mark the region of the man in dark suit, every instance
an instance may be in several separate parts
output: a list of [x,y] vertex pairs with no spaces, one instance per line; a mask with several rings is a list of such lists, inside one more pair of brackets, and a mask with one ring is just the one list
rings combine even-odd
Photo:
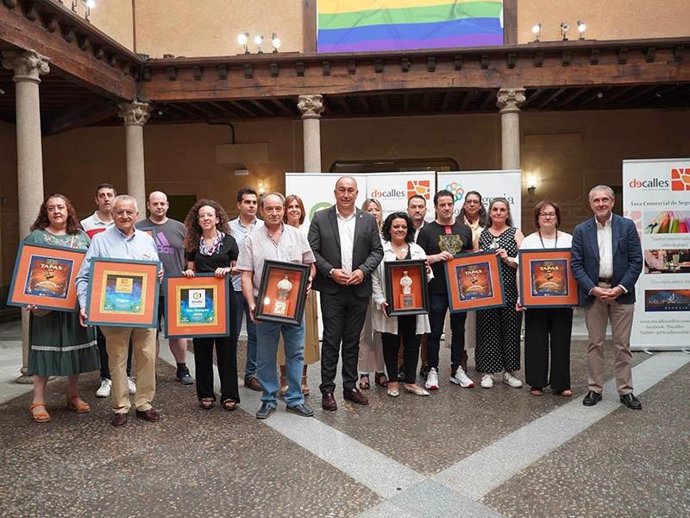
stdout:
[[312,287],[320,292],[324,331],[321,358],[321,377],[322,407],[326,410],[334,411],[338,408],[333,394],[335,387],[334,381],[342,342],[342,374],[345,399],[363,405],[368,404],[368,400],[356,387],[360,331],[363,326],[372,292],[371,274],[382,260],[383,251],[376,222],[372,215],[355,208],[358,193],[356,181],[351,177],[345,176],[336,181],[335,190],[336,206],[316,213],[310,225],[308,239],[316,260],[317,273]]
[[585,320],[589,335],[587,354],[589,392],[582,401],[585,406],[592,406],[601,401],[604,372],[604,346],[607,324],[611,322],[613,343],[616,349],[614,368],[615,379],[620,401],[629,408],[637,410],[642,408],[640,401],[633,394],[631,367],[632,358],[629,343],[633,319],[635,296],[635,284],[642,270],[643,260],[640,239],[634,222],[612,213],[615,199],[612,189],[604,184],[590,189],[589,202],[595,217],[579,224],[574,231],[572,245],[572,272],[578,283],[580,304],[585,310]]

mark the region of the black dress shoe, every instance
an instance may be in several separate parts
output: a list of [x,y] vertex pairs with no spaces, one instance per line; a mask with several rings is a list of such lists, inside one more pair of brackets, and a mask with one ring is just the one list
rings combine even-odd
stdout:
[[287,406],[286,408],[287,412],[295,413],[300,416],[307,417],[311,417],[314,415],[314,411],[310,407],[305,404],[297,404],[299,405]]
[[274,413],[276,409],[276,407],[270,403],[264,402],[256,413],[256,419],[267,419],[270,415]]
[[602,400],[602,395],[599,393],[593,391],[589,391],[581,403],[585,406],[593,406],[597,404],[598,402]]
[[627,393],[629,394],[620,395],[619,400],[623,404],[627,407],[634,410],[641,410],[642,408],[641,402],[636,397],[633,393]]
[[337,411],[337,405],[336,401],[332,392],[327,392],[322,394],[322,409],[329,411]]
[[356,388],[349,391],[344,389],[343,398],[357,404],[364,405],[370,404],[367,398],[361,391]]
[[149,422],[156,422],[160,420],[160,414],[154,408],[150,408],[144,411],[136,410],[136,416]]
[[126,424],[128,419],[128,415],[125,413],[115,413],[111,419],[111,423],[114,427],[118,427],[122,426]]

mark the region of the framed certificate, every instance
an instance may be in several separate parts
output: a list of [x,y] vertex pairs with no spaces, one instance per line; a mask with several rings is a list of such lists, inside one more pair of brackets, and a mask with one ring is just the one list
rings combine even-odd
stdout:
[[258,320],[270,321],[294,325],[299,325],[303,317],[306,298],[306,289],[308,282],[309,266],[304,264],[265,260],[258,295],[256,300],[255,317]]
[[159,262],[94,258],[91,264],[87,302],[87,324],[94,325],[129,327],[157,327],[157,319],[159,288],[158,272]]
[[187,278],[181,275],[177,275],[166,277],[164,289],[165,297],[165,338],[227,336],[230,332],[230,317],[229,284],[228,277],[217,278],[211,273],[198,273],[192,278]]
[[428,287],[425,260],[404,260],[402,261],[389,261],[384,263],[384,268],[386,295],[389,316],[428,314]]
[[8,299],[8,305],[19,306],[34,305],[43,309],[69,311],[78,311],[75,279],[85,256],[85,250],[20,243],[15,263]]
[[449,309],[451,313],[505,306],[505,298],[501,275],[502,267],[498,258],[494,252],[460,254],[445,263],[449,302]]
[[578,305],[577,283],[571,272],[571,249],[536,249],[534,250],[520,250],[519,255],[518,275],[521,305],[528,308],[551,307],[569,307]]

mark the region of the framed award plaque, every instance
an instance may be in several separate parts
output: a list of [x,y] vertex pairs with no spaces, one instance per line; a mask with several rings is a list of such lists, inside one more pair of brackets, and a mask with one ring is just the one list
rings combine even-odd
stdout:
[[572,307],[578,304],[577,284],[571,270],[571,249],[536,249],[534,250],[520,250],[518,272],[520,300],[522,305],[527,308],[554,307]]
[[203,337],[226,336],[230,334],[230,303],[228,299],[230,286],[228,276],[220,278],[216,277],[211,273],[197,273],[195,277],[187,278],[181,275],[177,275],[166,277],[164,289],[165,295],[165,338],[190,337]]
[[159,263],[154,261],[143,261],[94,258],[91,264],[86,312],[88,325],[95,325],[129,327],[156,327],[159,290],[159,282],[158,277]]
[[404,260],[402,261],[389,261],[384,263],[384,268],[386,295],[389,316],[428,314],[428,287],[425,260]]
[[293,263],[270,260],[265,260],[254,315],[257,320],[261,320],[294,325],[299,325],[303,317],[306,298],[306,291],[310,266],[297,263]]
[[501,275],[501,263],[494,252],[460,254],[445,263],[450,312],[459,312],[505,306],[505,300]]

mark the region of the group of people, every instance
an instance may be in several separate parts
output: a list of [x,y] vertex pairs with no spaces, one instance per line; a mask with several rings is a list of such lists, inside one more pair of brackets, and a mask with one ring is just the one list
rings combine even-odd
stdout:
[[[525,313],[525,379],[533,396],[542,396],[547,387],[560,396],[571,397],[570,348],[573,308],[523,308],[516,278],[520,249],[572,249],[572,273],[578,284],[589,335],[587,354],[589,390],[582,403],[589,407],[602,399],[604,342],[607,323],[611,322],[616,353],[615,380],[621,403],[636,410],[642,406],[633,393],[629,341],[635,297],[634,286],[643,266],[640,240],[633,223],[612,213],[615,197],[609,186],[595,186],[588,195],[594,216],[577,226],[572,236],[560,230],[561,212],[556,202],[543,200],[534,207],[535,231],[525,237],[513,224],[508,199],[492,198],[486,210],[480,192],[466,192],[460,214],[454,214],[455,196],[445,189],[434,194],[435,221],[426,222],[426,198],[412,195],[406,209],[386,216],[378,200],[368,199],[357,209],[358,188],[355,179],[344,175],[335,183],[333,207],[315,213],[308,229],[303,227],[306,212],[300,197],[273,192],[260,197],[250,188],[240,190],[237,197],[238,218],[229,222],[223,207],[213,200],[198,200],[182,223],[167,218],[168,202],[164,193],[155,191],[148,198],[149,218],[137,223],[137,200],[127,195],[116,196],[112,186],[99,186],[96,198],[99,210],[79,226],[73,206],[63,195],[52,195],[42,205],[27,242],[86,249],[86,256],[76,281],[80,313],[45,311],[32,306],[29,371],[34,377],[33,420],[49,421],[44,395],[48,375],[68,376],[67,406],[76,412],[89,412],[90,406],[77,393],[78,374],[101,368],[101,376],[111,392],[114,426],[126,425],[132,391],[137,417],[154,422],[161,417],[152,404],[155,392],[156,329],[100,326],[105,345],[99,355],[96,330],[85,326],[88,279],[93,258],[103,257],[160,261],[160,275],[209,273],[233,279],[229,297],[232,326],[229,336],[193,339],[197,397],[202,408],[211,410],[216,400],[213,384],[213,349],[221,384],[220,406],[234,411],[240,402],[237,374],[237,341],[244,316],[248,338],[244,386],[263,392],[256,418],[267,419],[276,409],[281,395],[288,411],[307,418],[315,413],[304,400],[309,391],[306,365],[321,360],[321,403],[323,410],[336,411],[335,376],[341,360],[343,399],[367,406],[370,376],[394,398],[402,390],[423,397],[439,389],[439,348],[449,307],[445,263],[461,252],[491,252],[501,260],[504,307],[451,313],[445,335],[451,347],[449,381],[463,388],[475,387],[468,373],[466,348],[475,345],[475,364],[482,388],[491,389],[497,380],[517,389],[523,384],[516,374],[521,368],[520,334]],[[308,273],[306,312],[297,325],[255,319],[257,298],[266,259],[306,265]],[[428,314],[392,316],[386,300],[385,263],[409,259],[425,261],[428,275]],[[177,366],[177,378],[185,385],[193,382],[185,363],[187,340],[169,341]],[[319,351],[315,290],[320,294],[324,339]],[[136,386],[127,368],[130,354],[136,361]],[[103,217],[104,205],[111,206],[112,222]],[[417,382],[417,367],[421,356],[421,383]],[[86,235],[99,225],[102,231]]]

